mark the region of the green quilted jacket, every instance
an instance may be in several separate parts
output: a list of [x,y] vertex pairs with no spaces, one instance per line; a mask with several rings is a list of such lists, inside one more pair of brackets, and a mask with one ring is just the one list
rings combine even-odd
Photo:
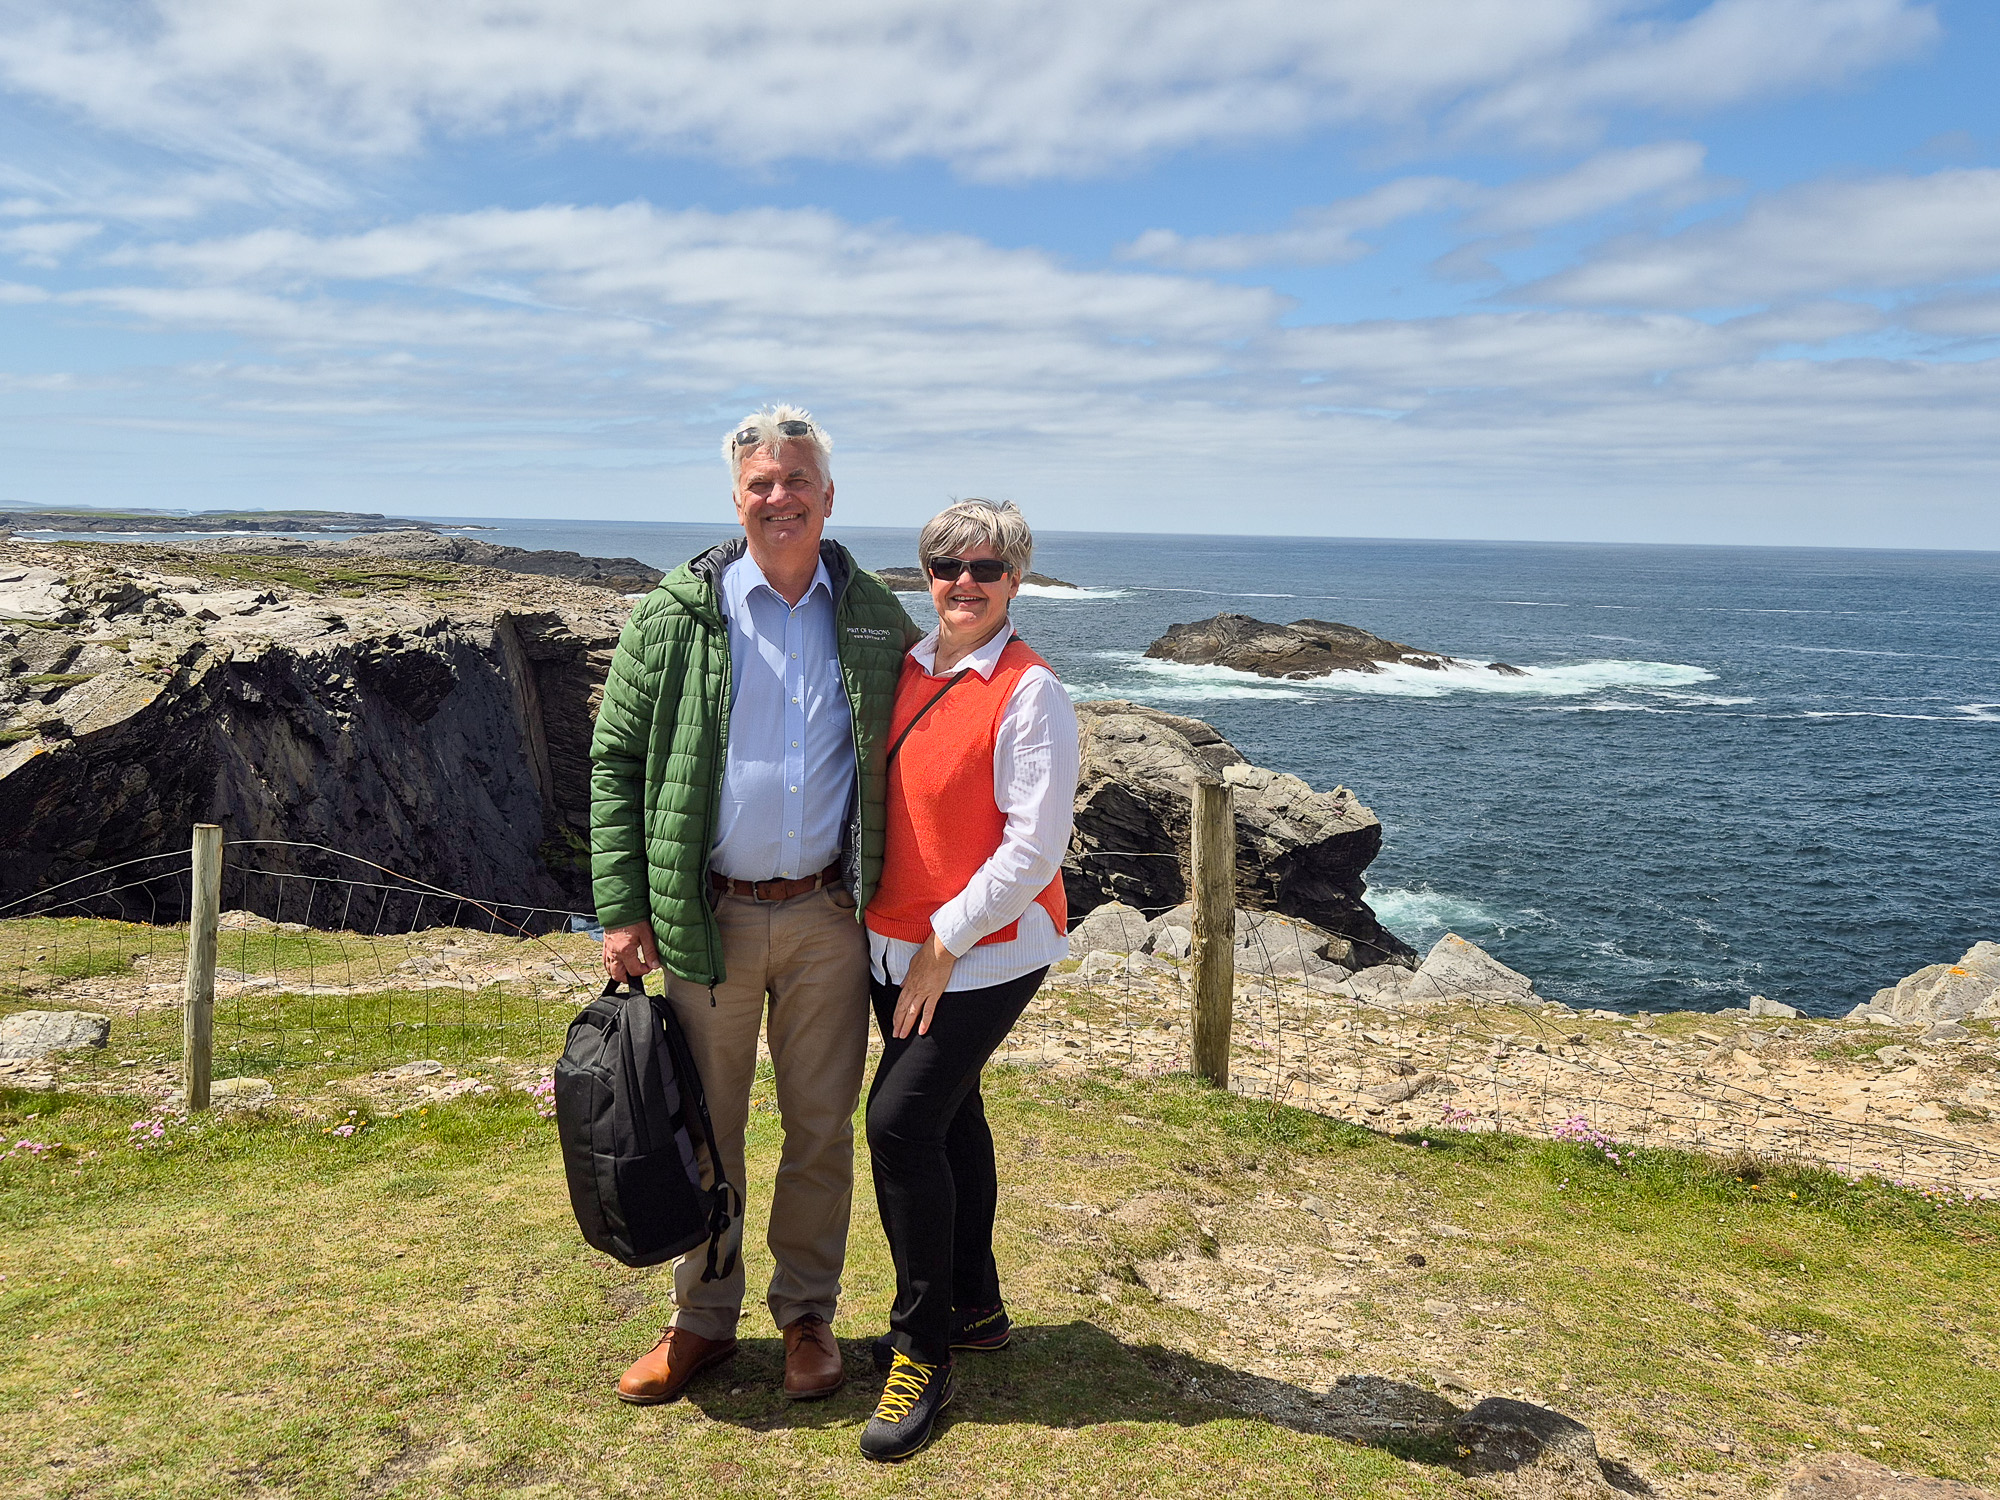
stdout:
[[[666,969],[689,982],[713,986],[725,977],[720,934],[708,897],[706,870],[715,835],[732,697],[731,654],[717,589],[723,569],[745,553],[747,543],[738,538],[710,550],[668,575],[633,611],[614,654],[592,740],[592,875],[597,915],[607,929],[649,919]],[[857,921],[880,877],[884,842],[886,775],[883,759],[902,657],[922,635],[890,591],[833,541],[822,541],[820,552],[834,590],[838,655],[850,705],[858,783],[843,853],[847,885],[857,901]]]

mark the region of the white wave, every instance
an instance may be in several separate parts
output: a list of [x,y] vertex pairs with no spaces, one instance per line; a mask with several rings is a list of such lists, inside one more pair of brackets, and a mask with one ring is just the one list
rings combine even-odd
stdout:
[[1412,888],[1373,888],[1364,899],[1384,926],[1414,946],[1425,946],[1447,931],[1477,935],[1504,935],[1508,924],[1491,910],[1470,899],[1435,890],[1425,883]]
[[1505,599],[1494,601],[1504,605],[1524,607],[1535,607],[1564,608],[1573,607],[1570,603],[1553,601],[1536,601]]
[[1815,719],[1866,717],[1905,721],[1973,723],[2000,723],[2000,704],[1956,704],[1952,713],[1897,713],[1882,711],[1805,711],[1801,716]]
[[1163,676],[1188,685],[1231,685],[1256,692],[1297,696],[1299,689],[1377,696],[1435,698],[1459,693],[1496,696],[1559,697],[1589,694],[1615,688],[1669,688],[1713,680],[1716,674],[1698,666],[1658,662],[1607,660],[1522,669],[1523,676],[1506,676],[1471,663],[1434,671],[1401,663],[1385,664],[1379,673],[1339,672],[1303,680],[1262,678],[1233,668],[1168,662],[1132,654],[1133,671]]
[[[1074,700],[1119,699],[1145,703],[1179,703],[1230,700],[1279,701],[1304,699],[1309,695],[1296,689],[1296,685],[1271,682],[1267,686],[1231,681],[1188,680],[1153,684],[1122,682],[1065,682],[1064,686]],[[1265,684],[1268,680],[1256,679],[1254,684]]]
[[1026,598],[1042,598],[1067,601],[1090,601],[1109,600],[1128,597],[1131,591],[1122,589],[1108,589],[1077,587],[1057,587],[1024,583],[1019,588],[1019,596]]
[[1679,692],[1661,688],[1654,695],[1669,701],[1691,706],[1716,707],[1749,705],[1757,700],[1751,696],[1732,696]]

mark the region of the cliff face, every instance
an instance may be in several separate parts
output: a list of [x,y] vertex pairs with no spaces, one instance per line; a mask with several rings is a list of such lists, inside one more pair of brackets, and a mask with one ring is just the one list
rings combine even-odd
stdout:
[[[527,905],[587,910],[588,745],[599,693],[628,603],[602,589],[434,562],[219,555],[160,547],[0,544],[0,651],[8,662],[0,709],[0,890],[15,896],[125,859],[183,848],[192,822],[219,822],[232,843],[263,838],[329,846],[445,889]],[[1362,872],[1381,847],[1380,824],[1346,789],[1320,794],[1298,779],[1252,766],[1208,724],[1125,703],[1085,703],[1076,835],[1064,876],[1073,917],[1114,899],[1155,912],[1186,899],[1185,853],[1194,780],[1219,774],[1237,788],[1239,905],[1299,917],[1349,939],[1369,964],[1409,956],[1364,905]],[[259,868],[356,876],[353,864],[312,850],[259,848]],[[265,911],[273,891],[231,897]]]
[[[10,545],[0,560],[38,569],[44,618],[0,624],[0,647],[11,659],[0,709],[12,718],[0,754],[0,886],[15,894],[117,861],[176,847],[193,821],[220,822],[231,840],[278,839],[325,844],[443,887],[532,905],[579,906],[588,889],[574,851],[587,825],[587,748],[595,701],[626,606],[601,590],[469,570],[374,576],[363,594],[344,569],[324,590],[256,581],[251,560],[232,559],[221,577],[200,556],[157,549],[86,549]],[[354,866],[301,850],[259,850],[258,865],[307,873],[355,874]]]
[[1298,917],[1348,939],[1364,964],[1413,961],[1413,951],[1382,927],[1366,904],[1363,873],[1381,849],[1382,831],[1377,818],[1344,788],[1321,794],[1298,778],[1251,765],[1211,725],[1135,704],[1114,701],[1077,704],[1083,739],[1083,773],[1077,802],[1076,832],[1063,876],[1073,918],[1105,902],[1119,901],[1151,915],[1187,900],[1186,850],[1195,780],[1219,776],[1236,790],[1238,907]]

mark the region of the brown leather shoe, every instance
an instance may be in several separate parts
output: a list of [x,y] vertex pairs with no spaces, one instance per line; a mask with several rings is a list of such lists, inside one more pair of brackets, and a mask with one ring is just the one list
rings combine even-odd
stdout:
[[617,1395],[621,1400],[635,1404],[663,1404],[677,1399],[696,1374],[733,1356],[739,1347],[736,1339],[712,1340],[682,1328],[668,1328],[653,1349],[632,1364],[618,1382]]
[[784,1397],[793,1401],[814,1400],[830,1396],[844,1384],[846,1375],[839,1347],[826,1321],[815,1314],[805,1314],[782,1329],[785,1350]]

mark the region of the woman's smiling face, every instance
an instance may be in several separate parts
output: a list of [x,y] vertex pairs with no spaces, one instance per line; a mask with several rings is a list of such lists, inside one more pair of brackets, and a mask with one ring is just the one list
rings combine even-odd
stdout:
[[[1006,617],[1009,604],[1019,591],[1020,578],[1010,571],[991,584],[976,583],[969,569],[962,569],[954,580],[929,577],[930,592],[939,617],[941,631],[947,638],[980,640],[991,634]],[[957,553],[961,562],[1000,561],[1000,555],[990,544],[968,546]]]

